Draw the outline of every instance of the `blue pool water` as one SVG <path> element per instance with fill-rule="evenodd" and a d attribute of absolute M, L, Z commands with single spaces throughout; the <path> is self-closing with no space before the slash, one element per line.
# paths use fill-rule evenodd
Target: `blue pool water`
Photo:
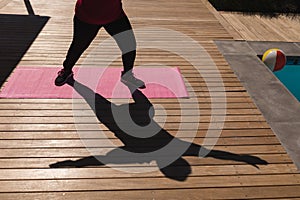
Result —
<path fill-rule="evenodd" d="M 287 64 L 282 70 L 275 72 L 274 73 L 277 78 L 281 81 L 292 94 L 300 101 L 300 64 L 294 65 L 296 64 Z"/>

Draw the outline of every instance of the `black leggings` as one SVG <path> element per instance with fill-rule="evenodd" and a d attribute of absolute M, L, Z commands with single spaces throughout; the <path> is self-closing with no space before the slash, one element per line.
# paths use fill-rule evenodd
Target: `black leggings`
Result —
<path fill-rule="evenodd" d="M 101 27 L 104 27 L 107 32 L 114 38 L 122 52 L 122 59 L 124 70 L 124 72 L 130 71 L 133 68 L 136 55 L 136 42 L 134 34 L 130 23 L 127 17 L 127 15 L 111 23 L 103 25 L 99 25 L 89 24 L 81 21 L 74 15 L 73 35 L 73 39 L 68 51 L 66 58 L 63 63 L 64 69 L 67 71 L 71 71 L 73 67 L 78 60 L 82 54 L 89 46 L 93 40 L 96 36 Z"/>

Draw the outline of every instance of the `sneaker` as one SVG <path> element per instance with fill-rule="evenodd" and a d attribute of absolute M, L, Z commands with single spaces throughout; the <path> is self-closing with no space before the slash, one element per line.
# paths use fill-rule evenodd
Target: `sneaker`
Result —
<path fill-rule="evenodd" d="M 72 71 L 68 73 L 65 73 L 67 72 L 63 69 L 61 69 L 58 73 L 58 75 L 55 80 L 55 85 L 57 86 L 61 86 L 68 82 L 68 81 L 72 76 L 73 78 L 73 73 Z"/>
<path fill-rule="evenodd" d="M 146 88 L 145 83 L 141 80 L 133 76 L 135 75 L 131 72 L 125 72 L 127 73 L 122 72 L 121 78 L 121 82 L 125 84 L 126 85 L 142 89 Z"/>

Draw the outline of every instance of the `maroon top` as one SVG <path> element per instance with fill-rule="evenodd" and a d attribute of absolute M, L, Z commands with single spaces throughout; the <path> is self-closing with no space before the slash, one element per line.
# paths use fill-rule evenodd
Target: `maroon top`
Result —
<path fill-rule="evenodd" d="M 125 15 L 122 6 L 121 0 L 77 0 L 76 6 L 75 9 L 75 14 L 80 20 L 90 24 L 96 24 L 101 25 L 109 23 L 119 18 L 124 15 Z"/>

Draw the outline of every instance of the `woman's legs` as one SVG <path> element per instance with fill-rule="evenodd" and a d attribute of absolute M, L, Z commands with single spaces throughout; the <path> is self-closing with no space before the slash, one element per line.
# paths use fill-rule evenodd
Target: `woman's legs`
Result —
<path fill-rule="evenodd" d="M 114 38 L 122 53 L 123 70 L 122 75 L 121 81 L 125 84 L 131 85 L 132 86 L 141 88 L 145 88 L 145 86 L 144 82 L 134 77 L 132 71 L 134 64 L 134 63 L 136 56 L 136 42 L 134 34 L 130 23 L 129 20 L 126 15 L 125 16 L 111 23 L 104 25 L 105 30 Z"/>
<path fill-rule="evenodd" d="M 122 52 L 122 60 L 123 62 L 124 72 L 128 72 L 129 71 L 133 68 L 136 55 L 136 42 L 134 34 L 130 23 L 126 15 L 123 17 L 111 23 L 104 25 L 105 30 L 114 38 Z"/>
<path fill-rule="evenodd" d="M 87 23 L 80 21 L 75 15 L 74 20 L 73 35 L 73 39 L 69 49 L 65 60 L 63 64 L 65 70 L 70 72 L 75 64 L 78 60 L 82 54 L 88 47 L 96 36 L 98 32 L 101 27 L 100 25 L 87 24 Z"/>
<path fill-rule="evenodd" d="M 55 85 L 57 86 L 61 86 L 67 82 L 69 78 L 73 76 L 72 69 L 82 54 L 88 47 L 96 36 L 98 32 L 101 27 L 100 25 L 94 25 L 85 23 L 81 21 L 75 16 L 74 15 L 73 24 L 73 39 L 66 56 L 65 61 L 64 59 L 63 65 L 64 69 L 59 72 L 57 77 L 55 80 Z"/>
<path fill-rule="evenodd" d="M 144 82 L 134 77 L 132 73 L 132 68 L 133 68 L 136 55 L 136 43 L 134 34 L 132 30 L 131 24 L 126 16 L 125 16 L 109 24 L 103 25 L 106 30 L 116 41 L 118 45 L 122 52 L 122 58 L 124 69 L 122 73 L 122 82 L 129 85 L 141 88 L 145 88 Z M 88 24 L 81 21 L 75 16 L 74 19 L 74 27 L 73 39 L 68 51 L 66 58 L 63 64 L 64 69 L 60 71 L 55 81 L 55 85 L 60 86 L 66 83 L 73 74 L 72 69 L 82 54 L 88 47 L 96 36 L 98 32 L 102 25 L 98 25 Z"/>

